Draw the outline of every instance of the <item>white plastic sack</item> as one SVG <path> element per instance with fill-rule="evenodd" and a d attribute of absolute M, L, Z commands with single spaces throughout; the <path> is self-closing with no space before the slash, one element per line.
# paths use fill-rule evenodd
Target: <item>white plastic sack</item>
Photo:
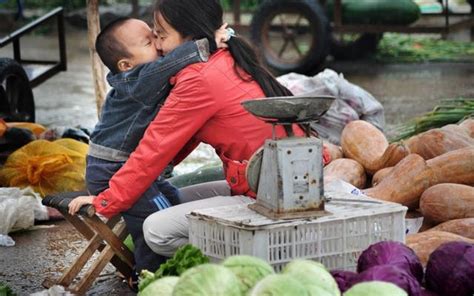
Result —
<path fill-rule="evenodd" d="M 369 122 L 379 129 L 383 131 L 385 122 L 383 106 L 369 93 L 360 87 L 349 82 L 345 79 L 342 74 L 338 74 L 334 71 L 327 69 L 312 77 L 294 73 L 291 73 L 278 77 L 278 81 L 288 88 L 295 96 L 310 95 L 330 95 L 337 98 L 326 114 L 318 122 L 311 125 L 318 132 L 320 137 L 338 145 L 340 144 L 340 138 L 342 131 L 346 124 L 352 121 L 361 119 Z"/>
<path fill-rule="evenodd" d="M 346 193 L 350 193 L 354 198 L 361 197 L 367 197 L 361 190 L 351 184 L 344 181 L 340 179 L 336 179 L 325 185 L 325 191 L 341 192 Z M 405 222 L 406 228 L 405 233 L 406 235 L 416 233 L 418 233 L 422 225 L 423 221 L 423 216 L 416 218 L 405 218 Z"/>
<path fill-rule="evenodd" d="M 363 197 L 367 198 L 367 196 L 358 188 L 349 183 L 344 181 L 340 179 L 336 179 L 326 184 L 325 185 L 325 190 L 327 191 L 340 192 L 345 193 L 349 193 L 355 197 L 353 198 L 359 197 Z"/>
<path fill-rule="evenodd" d="M 14 245 L 14 241 L 7 234 L 13 231 L 23 229 L 27 229 L 34 225 L 35 215 L 39 218 L 47 217 L 47 212 L 45 207 L 41 203 L 39 195 L 29 188 L 22 189 L 14 187 L 10 187 L 6 188 L 0 188 L 0 245 L 5 246 L 10 246 Z"/>
<path fill-rule="evenodd" d="M 55 285 L 48 289 L 47 289 L 37 292 L 30 294 L 30 296 L 69 296 L 76 295 L 66 291 L 64 287 L 57 285 Z"/>

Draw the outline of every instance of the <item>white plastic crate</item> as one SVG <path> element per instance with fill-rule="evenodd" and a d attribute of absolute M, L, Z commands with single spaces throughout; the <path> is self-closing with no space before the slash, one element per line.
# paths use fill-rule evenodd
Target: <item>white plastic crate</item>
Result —
<path fill-rule="evenodd" d="M 219 261 L 232 255 L 243 254 L 251 255 L 262 258 L 268 262 L 278 271 L 288 262 L 297 258 L 311 259 L 321 262 L 329 269 L 355 270 L 360 253 L 370 245 L 378 241 L 391 240 L 405 242 L 405 216 L 407 208 L 398 204 L 385 202 L 373 199 L 336 192 L 326 192 L 325 195 L 332 200 L 326 203 L 325 208 L 331 214 L 315 219 L 283 220 L 271 220 L 249 209 L 246 205 L 218 207 L 193 211 L 188 217 L 190 224 L 190 242 L 198 247 L 213 261 Z"/>

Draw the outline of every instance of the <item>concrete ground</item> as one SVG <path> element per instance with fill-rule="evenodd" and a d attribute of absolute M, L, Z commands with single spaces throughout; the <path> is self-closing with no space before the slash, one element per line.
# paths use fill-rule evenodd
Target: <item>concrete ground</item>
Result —
<path fill-rule="evenodd" d="M 440 99 L 456 97 L 474 97 L 474 63 L 377 64 L 365 61 L 358 62 L 328 63 L 327 67 L 342 73 L 350 81 L 367 90 L 382 102 L 385 108 L 386 120 L 388 125 L 399 123 L 428 111 L 438 104 Z M 41 283 L 45 277 L 56 277 L 69 265 L 85 243 L 72 227 L 64 221 L 43 223 L 40 229 L 11 235 L 16 242 L 16 246 L 8 248 L 0 247 L 0 282 L 6 282 L 19 296 L 42 290 Z M 50 126 L 55 125 L 92 127 L 97 119 L 86 32 L 68 28 L 67 39 L 68 61 L 68 71 L 59 74 L 34 89 L 37 112 L 37 122 Z M 87 295 L 125 295 L 131 293 L 121 279 L 117 277 L 112 268 L 108 267 Z M 25 56 L 39 57 L 55 55 L 55 40 L 50 38 L 34 36 L 21 43 Z M 204 146 L 187 161 L 190 166 L 202 163 L 215 157 L 208 147 Z M 11 56 L 11 48 L 0 49 L 0 56 Z"/>

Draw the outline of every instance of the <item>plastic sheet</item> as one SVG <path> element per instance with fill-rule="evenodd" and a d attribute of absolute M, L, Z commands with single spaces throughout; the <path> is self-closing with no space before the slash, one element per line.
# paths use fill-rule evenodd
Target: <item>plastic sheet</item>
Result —
<path fill-rule="evenodd" d="M 48 215 L 45 207 L 41 203 L 39 195 L 29 188 L 22 189 L 18 188 L 0 188 L 0 246 L 14 246 L 15 242 L 13 240 L 8 234 L 10 232 L 22 229 L 28 229 L 34 225 L 35 218 L 44 218 Z"/>

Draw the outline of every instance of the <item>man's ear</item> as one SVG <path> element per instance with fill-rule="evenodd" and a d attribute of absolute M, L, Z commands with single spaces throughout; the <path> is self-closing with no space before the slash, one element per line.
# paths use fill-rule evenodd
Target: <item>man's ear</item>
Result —
<path fill-rule="evenodd" d="M 128 59 L 122 59 L 117 62 L 117 66 L 120 72 L 124 72 L 129 70 L 133 68 L 133 66 Z"/>

